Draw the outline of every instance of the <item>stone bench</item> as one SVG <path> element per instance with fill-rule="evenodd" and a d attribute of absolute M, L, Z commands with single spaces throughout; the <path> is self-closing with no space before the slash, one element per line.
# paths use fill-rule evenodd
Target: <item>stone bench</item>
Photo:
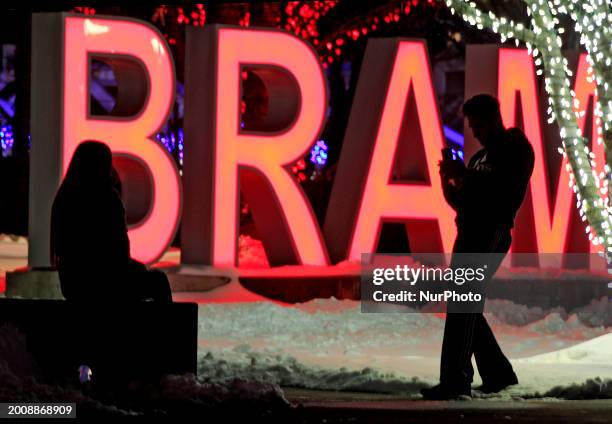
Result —
<path fill-rule="evenodd" d="M 25 335 L 28 349 L 34 358 L 39 372 L 45 381 L 78 381 L 78 366 L 87 364 L 92 370 L 92 381 L 117 380 L 154 380 L 166 374 L 196 373 L 198 314 L 197 303 L 177 303 L 164 305 L 147 302 L 128 304 L 97 304 L 77 305 L 63 300 L 23 299 L 0 299 L 0 326 L 7 324 L 15 326 Z"/>

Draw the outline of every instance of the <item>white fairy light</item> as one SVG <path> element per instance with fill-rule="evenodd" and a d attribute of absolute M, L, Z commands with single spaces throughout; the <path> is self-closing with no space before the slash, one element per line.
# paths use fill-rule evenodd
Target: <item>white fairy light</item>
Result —
<path fill-rule="evenodd" d="M 601 195 L 608 193 L 608 186 L 612 176 L 609 165 L 605 163 L 605 174 L 600 176 L 593 170 L 595 166 L 594 155 L 589 149 L 576 120 L 585 114 L 570 87 L 569 77 L 574 76 L 568 67 L 568 60 L 561 54 L 563 29 L 557 16 L 563 14 L 570 16 L 580 37 L 580 41 L 587 51 L 587 61 L 589 65 L 587 80 L 596 81 L 597 88 L 594 115 L 599 135 L 596 142 L 605 144 L 606 156 L 612 158 L 612 99 L 609 82 L 612 78 L 612 44 L 611 40 L 612 16 L 605 1 L 569 0 L 524 0 L 531 28 L 496 15 L 492 12 L 482 13 L 473 2 L 462 0 L 447 0 L 447 4 L 452 7 L 464 20 L 472 25 L 477 21 L 479 29 L 485 27 L 499 34 L 502 41 L 513 39 L 518 46 L 519 42 L 525 43 L 528 51 L 533 57 L 537 75 L 543 75 L 550 106 L 547 111 L 548 122 L 558 121 L 562 143 L 561 153 L 568 159 L 569 185 L 576 194 L 578 200 L 577 207 L 582 220 L 589 222 L 586 231 L 590 239 L 601 242 L 606 252 L 612 253 L 612 238 L 603 239 L 603 235 L 610 233 L 611 206 L 607 196 L 605 202 Z"/>

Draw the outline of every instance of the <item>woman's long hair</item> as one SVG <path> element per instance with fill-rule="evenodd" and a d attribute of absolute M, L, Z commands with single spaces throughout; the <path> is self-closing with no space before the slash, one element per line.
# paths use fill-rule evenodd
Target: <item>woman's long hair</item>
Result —
<path fill-rule="evenodd" d="M 112 187 L 112 154 L 110 148 L 103 143 L 95 141 L 85 141 L 77 147 L 69 165 L 66 175 L 59 189 L 58 194 L 70 190 L 82 190 L 86 191 Z"/>
<path fill-rule="evenodd" d="M 50 240 L 51 248 L 51 260 L 53 265 L 57 265 L 58 253 L 57 226 L 61 224 L 57 221 L 72 207 L 77 199 L 90 196 L 97 196 L 113 189 L 114 184 L 113 179 L 112 154 L 110 148 L 103 143 L 95 141 L 84 141 L 77 147 L 72 158 L 65 176 L 58 191 L 53 205 Z"/>

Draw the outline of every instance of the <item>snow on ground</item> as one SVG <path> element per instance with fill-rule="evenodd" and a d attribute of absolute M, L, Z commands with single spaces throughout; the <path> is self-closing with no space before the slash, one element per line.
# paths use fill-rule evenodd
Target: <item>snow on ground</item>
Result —
<path fill-rule="evenodd" d="M 290 386 L 332 390 L 354 390 L 414 394 L 424 385 L 436 383 L 438 375 L 440 350 L 444 321 L 440 315 L 411 313 L 371 314 L 361 313 L 359 303 L 351 300 L 318 299 L 295 306 L 283 306 L 265 302 L 199 305 L 199 376 L 205 380 L 216 381 L 239 376 Z M 568 317 L 561 311 L 544 311 L 499 301 L 489 301 L 489 309 L 497 312 L 487 316 L 504 350 L 511 359 L 521 382 L 502 396 L 519 397 L 546 392 L 556 386 L 569 386 L 582 383 L 589 378 L 612 378 L 612 335 L 609 327 L 592 324 L 594 312 L 607 314 L 606 322 L 612 314 L 612 306 L 606 298 Z M 503 319 L 508 315 L 523 325 L 509 324 Z"/>
<path fill-rule="evenodd" d="M 230 284 L 205 293 L 177 293 L 174 300 L 199 301 L 199 381 L 219 382 L 235 377 L 248 378 L 271 383 L 317 389 L 350 390 L 415 394 L 423 385 L 436 383 L 438 375 L 440 349 L 444 322 L 442 316 L 434 314 L 396 313 L 361 314 L 359 303 L 351 300 L 319 299 L 297 305 L 287 305 L 269 301 L 243 288 L 238 282 L 235 271 Z M 521 383 L 504 393 L 501 397 L 529 397 L 537 393 L 552 396 L 579 397 L 612 397 L 612 366 L 612 302 L 604 298 L 570 315 L 561 310 L 545 310 L 513 304 L 507 301 L 487 301 L 488 319 L 504 350 L 511 359 Z M 27 265 L 27 240 L 0 236 L 0 273 Z M 241 236 L 240 264 L 250 273 L 266 275 L 272 271 L 263 268 L 260 241 Z M 520 269 L 511 271 L 521 278 L 556 275 L 555 270 Z M 181 252 L 173 248 L 162 259 L 165 265 L 179 263 Z M 354 264 L 340 264 L 338 271 L 356 273 Z M 309 271 L 315 274 L 321 270 L 314 267 Z M 234 303 L 221 303 L 230 297 Z M 289 275 L 293 270 L 289 268 L 284 271 Z"/>
<path fill-rule="evenodd" d="M 5 280 L 5 276 L 6 272 L 27 266 L 27 251 L 28 247 L 27 240 L 23 237 L 9 236 L 4 234 L 0 234 L 0 293 L 4 292 Z"/>
<path fill-rule="evenodd" d="M 609 365 L 612 359 L 612 334 L 609 333 L 590 340 L 565 348 L 556 351 L 543 353 L 529 357 L 517 359 L 517 363 L 562 364 L 594 364 Z"/>

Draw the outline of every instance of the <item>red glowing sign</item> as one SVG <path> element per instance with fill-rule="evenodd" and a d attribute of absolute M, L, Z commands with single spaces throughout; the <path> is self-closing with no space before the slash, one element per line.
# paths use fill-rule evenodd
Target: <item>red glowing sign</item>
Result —
<path fill-rule="evenodd" d="M 172 58 L 164 39 L 153 26 L 137 21 L 122 19 L 89 18 L 68 15 L 46 15 L 52 19 L 59 16 L 63 19 L 54 21 L 63 36 L 57 49 L 63 56 L 60 61 L 62 73 L 60 82 L 52 81 L 51 85 L 61 83 L 61 113 L 58 144 L 59 154 L 57 163 L 63 175 L 78 144 L 86 140 L 98 140 L 107 143 L 115 155 L 133 159 L 144 165 L 147 170 L 151 201 L 146 215 L 137 223 L 128 227 L 132 257 L 147 263 L 156 261 L 170 245 L 178 225 L 181 207 L 181 186 L 177 169 L 172 159 L 161 145 L 154 141 L 154 136 L 164 124 L 174 101 L 175 80 Z M 89 81 L 90 65 L 93 58 L 100 58 L 109 63 L 116 75 L 118 96 L 114 112 L 107 116 L 95 116 L 90 113 Z M 58 184 L 52 179 L 44 184 Z M 134 103 L 135 99 L 142 99 L 141 104 Z"/>
<path fill-rule="evenodd" d="M 522 127 L 534 150 L 535 156 L 534 170 L 530 181 L 530 185 L 537 250 L 542 253 L 556 253 L 565 251 L 566 242 L 572 205 L 572 192 L 568 189 L 569 177 L 565 169 L 565 161 L 557 175 L 558 183 L 556 193 L 552 196 L 549 189 L 546 161 L 545 146 L 541 128 L 535 74 L 532 63 L 532 59 L 525 49 L 499 49 L 498 94 L 504 124 L 508 127 L 516 126 L 518 119 L 515 114 L 517 109 L 516 100 L 518 92 L 521 101 Z M 516 231 L 523 230 L 519 227 Z"/>
<path fill-rule="evenodd" d="M 532 59 L 525 49 L 501 48 L 494 46 L 472 46 L 468 51 L 466 67 L 466 97 L 479 92 L 486 92 L 498 96 L 505 126 L 521 126 L 534 149 L 535 157 L 534 171 L 530 183 L 530 192 L 518 214 L 513 236 L 513 250 L 546 253 L 554 253 L 576 251 L 571 245 L 575 236 L 571 229 L 576 225 L 575 196 L 569 188 L 568 160 L 563 159 L 558 167 L 552 166 L 559 156 L 556 148 L 552 149 L 547 146 L 547 139 L 543 136 L 541 106 Z M 594 93 L 594 83 L 586 81 L 586 54 L 579 57 L 574 88 L 582 109 L 587 109 L 589 97 Z M 603 158 L 603 148 L 595 145 L 596 158 Z M 466 133 L 468 151 L 475 143 Z M 584 115 L 579 121 L 581 128 L 589 135 L 585 127 Z M 470 70 L 483 68 L 493 69 L 485 73 Z M 591 132 L 593 140 L 596 136 L 597 128 L 594 124 Z M 582 230 L 579 238 L 584 239 L 584 234 Z M 581 243 L 582 248 L 587 247 L 586 243 Z M 552 137 L 560 144 L 558 137 Z M 551 187 L 555 187 L 554 193 Z"/>
<path fill-rule="evenodd" d="M 183 183 L 186 204 L 182 214 L 182 263 L 233 267 L 237 262 L 239 195 L 247 199 L 271 265 L 302 264 L 324 265 L 348 259 L 358 261 L 361 253 L 375 252 L 382 224 L 392 221 L 405 223 L 412 251 L 450 251 L 455 233 L 452 210 L 445 204 L 436 166 L 444 143 L 425 42 L 396 39 L 372 39 L 368 43 L 324 227 L 325 242 L 306 196 L 287 168 L 306 153 L 320 135 L 327 105 L 327 91 L 321 66 L 314 51 L 303 41 L 282 31 L 213 26 L 187 29 L 185 121 L 185 157 Z M 162 146 L 151 139 L 166 120 L 174 99 L 174 65 L 165 41 L 151 25 L 131 20 L 51 14 L 34 18 L 49 25 L 34 24 L 33 91 L 38 96 L 32 111 L 32 181 L 31 208 L 39 214 L 47 213 L 55 190 L 78 143 L 92 139 L 106 142 L 116 155 L 135 159 L 147 168 L 153 196 L 147 215 L 129 230 L 133 256 L 148 263 L 157 259 L 171 243 L 181 212 L 181 182 L 174 163 Z M 534 147 L 536 162 L 528 199 L 515 229 L 515 248 L 544 252 L 563 252 L 567 250 L 574 200 L 562 162 L 554 194 L 549 191 L 548 155 L 540 119 L 536 80 L 531 59 L 524 50 L 479 46 L 467 50 L 466 97 L 482 91 L 499 96 L 504 121 L 507 126 L 520 124 Z M 89 70 L 93 58 L 105 59 L 115 71 L 119 86 L 115 114 L 94 117 L 89 110 Z M 266 116 L 260 123 L 244 122 L 242 103 L 244 77 L 256 77 L 266 91 Z M 30 265 L 47 265 L 48 224 L 30 221 Z M 585 55 L 579 59 L 575 88 L 582 109 L 586 108 L 595 85 L 587 80 Z M 51 90 L 41 90 L 48 69 L 60 76 Z M 594 145 L 599 164 L 603 165 L 603 147 Z M 475 145 L 466 133 L 468 155 Z M 596 139 L 597 122 L 589 132 Z"/>
<path fill-rule="evenodd" d="M 128 230 L 131 246 L 131 256 L 148 264 L 158 259 L 170 245 L 178 224 L 180 213 L 180 182 L 178 172 L 172 159 L 160 144 L 153 141 L 153 137 L 165 122 L 174 101 L 174 73 L 172 57 L 162 36 L 150 26 L 132 21 L 71 17 L 65 19 L 64 70 L 63 168 L 65 172 L 74 151 L 79 143 L 88 139 L 101 140 L 108 144 L 114 154 L 132 156 L 146 164 L 152 180 L 153 199 L 147 217 Z M 136 116 L 128 118 L 101 119 L 90 116 L 88 103 L 89 57 L 93 55 L 121 55 L 138 60 L 144 69 L 149 81 L 145 104 Z"/>
<path fill-rule="evenodd" d="M 444 142 L 432 84 L 425 44 L 421 41 L 370 40 L 363 63 L 356 95 L 325 223 L 325 234 L 333 260 L 359 260 L 361 254 L 375 251 L 381 227 L 384 221 L 434 221 L 439 226 L 424 238 L 435 241 L 422 249 L 426 251 L 450 251 L 455 233 L 452 210 L 444 202 L 437 164 Z M 417 182 L 404 172 L 417 169 L 421 171 Z M 418 238 L 424 236 L 423 232 L 410 239 L 412 250 L 416 251 Z M 395 160 L 397 153 L 408 157 L 409 162 L 405 165 Z M 391 180 L 395 173 L 401 181 Z"/>
<path fill-rule="evenodd" d="M 213 188 L 210 197 L 188 189 L 185 198 L 186 212 L 182 235 L 187 244 L 183 248 L 184 261 L 191 263 L 209 263 L 219 266 L 232 266 L 237 260 L 239 188 L 248 201 L 271 264 L 294 263 L 324 265 L 328 262 L 324 243 L 307 198 L 288 170 L 289 166 L 304 155 L 317 139 L 322 127 L 327 100 L 325 81 L 315 53 L 305 42 L 286 33 L 272 30 L 244 30 L 233 28 L 210 26 L 201 31 L 189 31 L 187 49 L 192 53 L 188 62 L 186 83 L 191 87 L 199 85 L 209 88 L 201 95 L 187 91 L 186 137 L 193 143 L 186 145 L 184 177 L 189 185 L 211 184 Z M 281 129 L 273 131 L 242 129 L 240 112 L 241 76 L 243 67 L 251 67 L 264 83 L 269 94 L 268 107 L 273 121 L 285 123 Z M 207 210 L 206 234 L 197 231 L 203 224 L 200 217 L 191 218 L 189 210 Z M 290 100 L 284 107 L 275 107 L 274 100 Z M 210 149 L 192 148 L 194 144 L 210 144 Z M 204 249 L 193 248 L 196 243 L 211 243 Z M 202 51 L 196 44 L 208 46 L 214 53 Z M 274 99 L 276 91 L 285 97 Z M 292 99 L 298 99 L 297 107 L 293 107 Z"/>

